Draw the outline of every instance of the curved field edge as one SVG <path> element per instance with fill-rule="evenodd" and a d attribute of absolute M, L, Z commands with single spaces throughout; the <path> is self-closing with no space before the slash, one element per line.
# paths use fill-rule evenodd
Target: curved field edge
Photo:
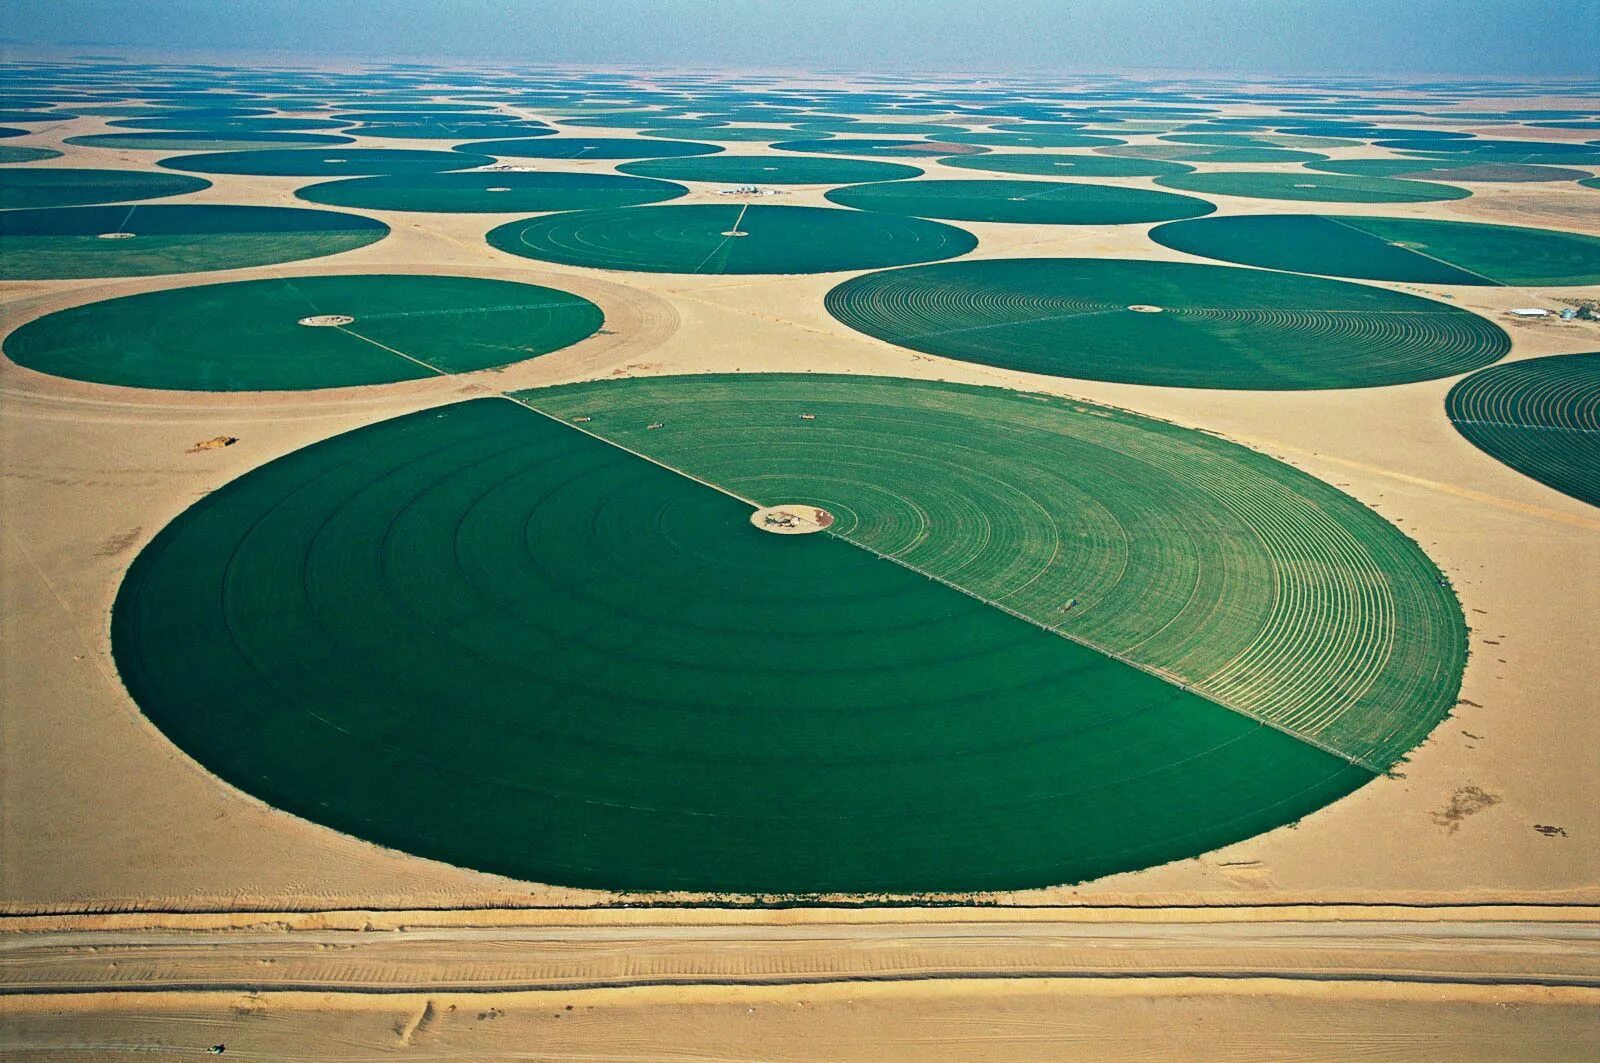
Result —
<path fill-rule="evenodd" d="M 1530 359 L 1495 366 L 1470 375 L 1454 385 L 1445 398 L 1445 412 L 1457 431 L 1472 445 L 1508 467 L 1562 493 L 1592 505 L 1600 506 L 1600 353 L 1574 353 Z"/>
<path fill-rule="evenodd" d="M 1060 633 L 1146 669 L 1369 768 L 1384 771 L 1425 738 L 1454 705 L 1467 655 L 1466 624 L 1448 581 L 1417 544 L 1366 506 L 1316 478 L 1243 446 L 1198 431 L 1090 403 L 1004 389 L 877 377 L 765 374 L 652 378 L 567 385 L 521 393 L 520 399 L 563 420 L 592 416 L 585 429 L 760 503 L 800 502 L 826 506 L 839 517 L 831 532 Z"/>
<path fill-rule="evenodd" d="M 747 503 L 505 399 L 484 397 L 372 423 L 276 459 L 228 483 L 171 521 L 134 560 L 111 613 L 113 656 L 129 691 L 157 728 L 219 778 L 288 812 L 396 849 L 519 878 L 595 888 L 774 894 L 968 892 L 1080 881 L 1196 855 L 1299 819 L 1373 779 L 1373 773 L 1065 639 L 1059 639 L 828 535 L 788 540 L 751 531 Z"/>

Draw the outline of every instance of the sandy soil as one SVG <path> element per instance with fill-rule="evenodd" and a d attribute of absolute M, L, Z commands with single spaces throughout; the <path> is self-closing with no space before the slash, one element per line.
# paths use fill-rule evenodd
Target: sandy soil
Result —
<path fill-rule="evenodd" d="M 894 348 L 845 330 L 822 310 L 822 293 L 849 275 L 726 278 L 612 273 L 527 262 L 489 249 L 482 233 L 512 216 L 360 212 L 389 221 L 391 238 L 329 259 L 199 275 L 122 280 L 0 283 L 0 331 L 61 307 L 139 291 L 226 280 L 366 271 L 462 273 L 559 285 L 598 302 L 608 316 L 603 332 L 567 350 L 495 372 L 314 394 L 202 395 L 83 385 L 0 363 L 0 667 L 6 694 L 0 709 L 0 931 L 51 934 L 105 929 L 85 912 L 233 912 L 248 926 L 285 911 L 463 909 L 458 926 L 492 925 L 491 909 L 609 905 L 625 898 L 500 879 L 382 849 L 276 811 L 224 785 L 163 740 L 126 696 L 109 658 L 108 611 L 125 565 L 158 529 L 195 499 L 253 467 L 338 431 L 473 394 L 607 376 L 741 370 L 877 373 L 1015 386 L 1102 401 L 1227 435 L 1335 483 L 1411 533 L 1452 578 L 1474 633 L 1461 704 L 1402 770 L 1291 826 L 1192 860 L 1078 886 L 982 899 L 1023 913 L 1038 905 L 1211 906 L 1209 910 L 1292 904 L 1380 905 L 1600 904 L 1600 790 L 1593 767 L 1600 740 L 1600 696 L 1583 662 L 1600 642 L 1600 513 L 1510 471 L 1461 440 L 1441 414 L 1449 380 L 1354 392 L 1242 393 L 1078 382 L 965 365 Z M 1211 1058 L 1261 1058 L 1262 1040 L 1216 1040 L 1207 1032 L 1243 1020 L 1290 1039 L 1282 1058 L 1391 1058 L 1416 1045 L 1406 1031 L 1429 1030 L 1428 1052 L 1446 1059 L 1581 1058 L 1597 1045 L 1593 989 L 1460 985 L 1501 968 L 1512 982 L 1533 978 L 1498 943 L 1474 952 L 1453 938 L 1440 954 L 1471 957 L 1446 986 L 1201 978 L 947 981 L 841 986 L 555 990 L 464 996 L 442 981 L 438 994 L 368 997 L 320 992 L 129 994 L 103 980 L 92 995 L 4 998 L 0 1042 L 48 1058 L 111 1058 L 251 1038 L 248 1058 L 348 1058 L 351 1045 L 379 1055 L 412 1045 L 472 1054 L 494 1029 L 494 1058 L 651 1058 L 664 1030 L 693 1059 L 785 1059 L 1182 1058 L 1203 1044 Z M 1600 194 L 1574 186 L 1472 185 L 1473 198 L 1441 204 L 1321 205 L 1216 197 L 1220 213 L 1337 212 L 1492 221 L 1600 233 Z M 1600 290 L 1392 287 L 1484 312 L 1514 337 L 1513 358 L 1600 349 L 1600 325 L 1507 320 L 1507 308 L 1600 297 Z M 1148 226 L 1054 227 L 971 223 L 980 256 L 1071 255 L 1188 259 L 1144 240 Z M 222 176 L 182 202 L 294 204 L 292 190 L 315 179 Z M 701 979 L 741 969 L 716 940 L 698 937 L 659 961 Z M 70 147 L 56 165 L 152 169 L 160 153 Z M 751 933 L 763 956 L 845 971 L 838 953 Z M 898 969 L 906 939 L 869 940 L 855 959 L 871 977 Z M 1048 975 L 1051 966 L 1004 931 L 999 949 L 1022 957 L 1005 975 Z M 85 117 L 23 140 L 45 146 L 108 126 Z M 209 917 L 146 914 L 124 929 L 201 927 Z M 962 909 L 918 909 L 918 925 L 935 928 L 963 918 Z M 1517 947 L 1546 961 L 1569 947 L 1537 936 Z M 617 913 L 592 908 L 571 913 L 572 926 L 603 926 Z M 822 204 L 821 189 L 790 188 L 781 203 Z M 933 177 L 992 177 L 916 159 Z M 435 972 L 480 963 L 477 952 L 440 958 Z M 611 163 L 550 162 L 540 168 L 611 171 Z M 220 948 L 226 963 L 282 958 Z M 728 202 L 707 185 L 679 202 Z M 66 921 L 44 929 L 24 916 L 59 912 Z M 693 924 L 697 909 L 677 909 L 662 925 Z M 226 449 L 192 449 L 217 435 L 239 439 Z M 1334 158 L 1381 157 L 1381 150 L 1343 148 Z M 369 146 L 438 147 L 387 139 Z M 1134 178 L 1094 182 L 1156 187 Z"/>

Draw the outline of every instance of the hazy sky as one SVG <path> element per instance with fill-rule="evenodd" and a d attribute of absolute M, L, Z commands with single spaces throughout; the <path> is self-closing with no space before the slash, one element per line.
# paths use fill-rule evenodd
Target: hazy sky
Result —
<path fill-rule="evenodd" d="M 1541 75 L 1600 77 L 1600 0 L 0 0 L 0 33 L 12 46 L 281 51 L 372 59 L 454 57 L 503 61 L 965 71 L 1162 69 L 1216 72 Z"/>

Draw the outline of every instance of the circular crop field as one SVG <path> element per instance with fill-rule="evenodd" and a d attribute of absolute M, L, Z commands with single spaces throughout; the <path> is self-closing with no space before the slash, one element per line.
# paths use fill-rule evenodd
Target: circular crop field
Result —
<path fill-rule="evenodd" d="M 828 208 L 730 203 L 722 204 L 647 207 L 571 212 L 508 223 L 490 231 L 487 238 L 492 247 L 525 257 L 603 269 L 702 274 L 815 273 L 927 262 L 967 253 L 977 245 L 976 237 L 963 230 L 934 221 Z"/>
<path fill-rule="evenodd" d="M 593 334 L 603 324 L 601 309 L 581 297 L 546 287 L 496 280 L 443 276 L 381 275 L 284 278 L 186 287 L 101 301 L 52 313 L 22 326 L 5 339 L 4 351 L 15 363 L 53 375 L 122 386 L 205 391 L 272 391 L 380 384 L 505 365 L 559 349 Z"/>
<path fill-rule="evenodd" d="M 872 273 L 843 282 L 827 294 L 828 312 L 851 328 L 902 347 L 950 358 L 1046 375 L 1182 387 L 1283 390 L 1380 386 L 1447 376 L 1488 365 L 1508 353 L 1510 341 L 1497 325 L 1457 307 L 1383 289 L 1288 274 L 1191 264 L 1107 259 L 1040 259 L 981 260 Z"/>
<path fill-rule="evenodd" d="M 467 172 L 388 175 L 323 183 L 301 188 L 296 193 L 298 199 L 319 204 L 381 210 L 476 213 L 542 212 L 640 205 L 678 198 L 688 191 L 683 186 L 663 181 L 601 173 L 583 174 L 552 172 L 474 171 Z"/>
<path fill-rule="evenodd" d="M 1099 147 L 1123 144 L 1127 142 L 1117 138 L 1076 133 L 1029 133 L 984 131 L 980 132 L 937 133 L 932 139 L 943 143 L 973 145 L 1010 149 L 1021 148 L 1054 149 Z"/>
<path fill-rule="evenodd" d="M 1421 181 L 1432 180 L 1474 183 L 1507 183 L 1573 181 L 1583 177 L 1586 171 L 1558 167 L 1462 160 L 1380 159 L 1356 159 L 1307 164 L 1310 170 L 1364 177 L 1386 177 Z"/>
<path fill-rule="evenodd" d="M 846 207 L 896 214 L 967 221 L 1096 225 L 1162 221 L 1203 216 L 1216 210 L 1212 204 L 1196 198 L 1150 190 L 1067 182 L 965 179 L 961 180 L 924 180 L 860 185 L 828 191 L 825 198 Z"/>
<path fill-rule="evenodd" d="M 644 137 L 669 139 L 686 137 L 715 142 L 739 142 L 768 143 L 794 135 L 787 129 L 740 126 L 702 125 L 686 124 L 681 126 L 644 128 L 640 132 Z"/>
<path fill-rule="evenodd" d="M 1377 203 L 1422 202 L 1462 199 L 1471 196 L 1470 191 L 1443 184 L 1382 177 L 1305 173 L 1212 171 L 1156 178 L 1156 183 L 1167 187 L 1205 194 L 1298 201 Z"/>
<path fill-rule="evenodd" d="M 1153 177 L 1192 172 L 1194 168 L 1185 164 L 1087 154 L 994 153 L 971 157 L 954 157 L 940 160 L 943 165 L 974 170 L 1033 176 L 1116 177 Z"/>
<path fill-rule="evenodd" d="M 1600 507 L 1600 352 L 1535 358 L 1499 365 L 1468 376 L 1453 387 L 1445 401 L 1447 415 L 1458 431 L 1473 445 L 1513 469 L 1567 495 Z"/>
<path fill-rule="evenodd" d="M 1133 145 L 1111 149 L 1096 149 L 1102 153 L 1116 157 L 1192 163 L 1244 164 L 1303 163 L 1322 161 L 1328 157 L 1314 152 L 1262 147 L 1209 147 L 1196 145 L 1160 144 L 1156 145 Z"/>
<path fill-rule="evenodd" d="M 61 157 L 62 152 L 53 149 L 13 146 L 0 146 L 0 165 L 32 162 Z"/>
<path fill-rule="evenodd" d="M 147 275 L 229 269 L 327 256 L 373 243 L 387 235 L 390 227 L 372 218 L 331 211 L 281 207 L 130 204 L 0 211 L 0 277 L 8 279 L 66 279 Z"/>
<path fill-rule="evenodd" d="M 0 170 L 0 204 L 7 209 L 68 206 L 152 199 L 186 194 L 210 187 L 210 181 L 182 175 L 141 171 L 53 167 L 49 168 Z"/>
<path fill-rule="evenodd" d="M 1429 560 L 1395 528 L 1327 485 L 1223 440 L 1111 410 L 1001 391 L 859 377 L 690 377 L 582 385 L 445 406 L 364 427 L 271 462 L 210 494 L 170 523 L 135 559 L 112 609 L 112 645 L 118 670 L 141 709 L 176 744 L 224 780 L 279 807 L 383 845 L 517 878 L 596 888 L 786 894 L 992 890 L 1073 882 L 1195 855 L 1295 820 L 1359 787 L 1427 732 L 1455 699 L 1466 645 L 1460 611 Z M 835 521 L 819 535 L 772 535 L 751 525 L 756 509 L 784 504 L 825 510 Z M 1134 644 L 1167 660 L 1168 679 L 1119 648 Z"/>
<path fill-rule="evenodd" d="M 542 123 L 529 121 L 487 122 L 439 122 L 396 123 L 390 122 L 366 124 L 353 128 L 348 131 L 359 136 L 394 139 L 425 139 L 463 141 L 496 137 L 521 139 L 555 135 L 557 130 Z"/>
<path fill-rule="evenodd" d="M 920 176 L 925 172 L 918 167 L 886 162 L 836 158 L 823 158 L 787 155 L 718 155 L 672 160 L 648 160 L 622 164 L 616 168 L 624 173 L 646 177 L 737 185 L 817 184 L 841 184 L 897 180 Z"/>
<path fill-rule="evenodd" d="M 566 159 L 628 159 L 673 158 L 714 154 L 725 150 L 718 145 L 671 140 L 634 138 L 592 138 L 560 136 L 540 139 L 511 139 L 461 144 L 455 150 L 502 157 Z"/>
<path fill-rule="evenodd" d="M 838 137 L 840 138 L 784 141 L 772 145 L 775 149 L 804 153 L 851 156 L 904 158 L 914 157 L 949 156 L 981 153 L 988 150 L 982 146 L 914 139 L 859 137 Z"/>
<path fill-rule="evenodd" d="M 65 143 L 80 146 L 130 150 L 224 152 L 319 145 L 323 146 L 355 143 L 352 137 L 330 134 L 229 131 L 224 133 L 184 131 L 156 131 L 82 135 L 67 138 Z"/>
<path fill-rule="evenodd" d="M 1236 216 L 1170 223 L 1151 231 L 1151 238 L 1166 247 L 1203 257 L 1291 271 L 1374 280 L 1457 285 L 1579 285 L 1600 282 L 1600 238 L 1556 231 L 1480 223 L 1401 218 L 1287 214 Z"/>
<path fill-rule="evenodd" d="M 161 160 L 159 165 L 170 169 L 213 174 L 240 174 L 274 176 L 329 176 L 372 175 L 463 170 L 489 164 L 490 158 L 456 151 L 356 148 L 328 149 L 274 149 L 185 155 Z"/>

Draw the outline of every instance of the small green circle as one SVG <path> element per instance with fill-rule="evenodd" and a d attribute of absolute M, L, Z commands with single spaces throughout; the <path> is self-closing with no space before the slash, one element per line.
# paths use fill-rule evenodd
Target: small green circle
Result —
<path fill-rule="evenodd" d="M 1600 282 L 1600 238 L 1581 234 L 1481 223 L 1405 218 L 1332 215 L 1284 214 L 1280 215 L 1241 215 L 1170 223 L 1151 231 L 1151 238 L 1166 247 L 1202 257 L 1297 272 L 1376 280 L 1453 285 L 1580 285 Z"/>
<path fill-rule="evenodd" d="M 645 177 L 736 185 L 835 184 L 898 180 L 920 176 L 925 172 L 917 167 L 887 162 L 851 159 L 786 155 L 734 155 L 730 154 L 681 159 L 649 160 L 622 164 L 617 168 L 621 172 Z"/>
<path fill-rule="evenodd" d="M 953 359 L 1048 375 L 1151 385 L 1262 390 L 1295 390 L 1378 386 L 1431 379 L 1481 367 L 1505 356 L 1510 341 L 1499 327 L 1461 308 L 1386 289 L 1268 271 L 1156 261 L 1028 258 L 974 260 L 871 273 L 843 282 L 826 295 L 827 310 L 844 324 L 889 343 Z"/>
<path fill-rule="evenodd" d="M 271 149 L 186 155 L 161 160 L 160 165 L 169 169 L 216 174 L 241 174 L 271 176 L 317 176 L 372 175 L 418 172 L 439 172 L 472 168 L 490 163 L 489 158 L 455 151 L 333 147 L 324 149 Z"/>
<path fill-rule="evenodd" d="M 1445 398 L 1446 413 L 1454 426 L 1470 443 L 1509 467 L 1556 490 L 1591 505 L 1600 506 L 1600 353 L 1582 353 L 1536 358 L 1502 364 L 1471 375 L 1456 384 Z"/>
<path fill-rule="evenodd" d="M 713 154 L 725 150 L 716 145 L 682 141 L 636 138 L 596 138 L 560 136 L 556 137 L 521 140 L 515 139 L 468 143 L 457 146 L 458 151 L 503 157 L 565 159 L 569 160 L 671 158 Z"/>
<path fill-rule="evenodd" d="M 688 191 L 683 186 L 663 181 L 601 173 L 490 171 L 446 173 L 397 174 L 321 183 L 298 189 L 298 199 L 326 205 L 381 210 L 458 213 L 527 213 L 640 205 L 679 198 Z"/>
<path fill-rule="evenodd" d="M 491 246 L 523 257 L 603 269 L 694 274 L 784 274 L 828 272 L 932 261 L 966 253 L 976 247 L 977 238 L 963 230 L 933 221 L 830 208 L 733 203 L 697 205 L 641 207 L 563 213 L 505 224 L 487 234 Z"/>
<path fill-rule="evenodd" d="M 55 279 L 136 276 L 238 268 L 331 255 L 375 242 L 388 234 L 388 225 L 364 216 L 313 209 L 247 206 L 134 204 L 130 205 L 47 208 L 0 211 L 0 277 L 11 279 Z"/>
<path fill-rule="evenodd" d="M 1374 203 L 1424 202 L 1463 199 L 1472 194 L 1467 190 L 1444 184 L 1391 178 L 1305 173 L 1211 171 L 1157 178 L 1155 183 L 1167 187 L 1206 194 L 1293 201 Z"/>
<path fill-rule="evenodd" d="M 1086 225 L 1139 223 L 1198 217 L 1213 212 L 1216 208 L 1203 200 L 1151 190 L 1079 183 L 983 179 L 975 180 L 922 180 L 853 186 L 829 191 L 826 198 L 845 207 L 915 216 L 967 221 Z"/>
<path fill-rule="evenodd" d="M 523 360 L 568 346 L 594 333 L 603 323 L 600 308 L 579 296 L 546 287 L 481 278 L 401 275 L 343 275 L 273 279 L 185 287 L 106 300 L 59 311 L 25 324 L 5 339 L 5 354 L 20 365 L 57 376 L 123 386 L 198 391 L 278 391 L 379 384 L 489 368 Z M 345 323 L 314 328 L 318 317 Z"/>

